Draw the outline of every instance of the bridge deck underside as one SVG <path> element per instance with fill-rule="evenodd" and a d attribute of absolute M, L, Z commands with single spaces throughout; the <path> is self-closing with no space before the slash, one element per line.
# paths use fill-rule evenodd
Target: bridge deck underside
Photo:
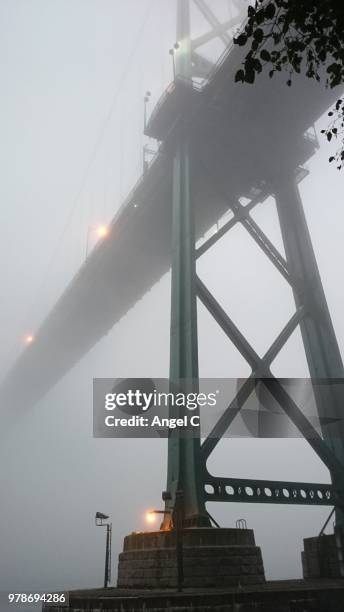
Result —
<path fill-rule="evenodd" d="M 174 134 L 172 129 L 154 161 L 123 204 L 112 222 L 109 237 L 97 246 L 74 278 L 36 334 L 35 342 L 24 351 L 5 380 L 0 391 L 2 402 L 11 407 L 32 405 L 41 397 L 104 335 L 137 303 L 170 268 L 171 188 L 171 164 Z M 251 197 L 254 188 L 262 190 L 262 199 L 272 192 L 270 182 L 284 165 L 296 169 L 314 154 L 315 144 L 303 134 L 335 99 L 334 93 L 307 79 L 297 79 L 292 88 L 285 87 L 286 77 L 277 77 L 268 82 L 264 76 L 253 86 L 234 84 L 234 74 L 241 60 L 241 50 L 235 48 L 230 51 L 201 92 L 197 92 L 192 109 L 180 114 L 178 120 L 184 121 L 190 136 L 192 172 L 192 194 L 196 218 L 196 236 L 201 237 L 230 207 L 231 202 L 241 196 Z"/>

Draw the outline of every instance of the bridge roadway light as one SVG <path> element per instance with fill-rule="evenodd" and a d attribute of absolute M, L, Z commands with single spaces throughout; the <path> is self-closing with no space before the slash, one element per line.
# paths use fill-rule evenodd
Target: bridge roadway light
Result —
<path fill-rule="evenodd" d="M 27 345 L 31 344 L 34 340 L 34 336 L 31 334 L 27 334 L 29 335 L 26 335 L 24 340 Z"/>
<path fill-rule="evenodd" d="M 108 226 L 104 224 L 99 224 L 101 225 L 94 226 L 92 225 L 87 227 L 86 246 L 85 259 L 87 259 L 89 250 L 89 246 L 90 238 L 91 233 L 96 233 L 99 239 L 102 239 L 107 237 L 109 233 L 109 228 Z"/>
<path fill-rule="evenodd" d="M 102 238 L 107 236 L 108 234 L 108 227 L 104 225 L 101 225 L 97 227 L 96 232 L 99 238 Z"/>

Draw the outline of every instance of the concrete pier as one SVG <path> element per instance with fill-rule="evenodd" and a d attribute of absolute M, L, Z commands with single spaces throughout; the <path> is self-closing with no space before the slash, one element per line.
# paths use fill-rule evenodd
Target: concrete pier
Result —
<path fill-rule="evenodd" d="M 189 528 L 183 530 L 183 553 L 184 587 L 219 587 L 261 584 L 265 582 L 263 563 L 260 548 L 255 545 L 253 529 L 242 529 Z M 119 555 L 118 574 L 118 587 L 125 588 L 172 588 L 176 586 L 177 580 L 176 531 L 159 531 L 155 532 L 132 533 L 124 539 L 123 552 Z"/>

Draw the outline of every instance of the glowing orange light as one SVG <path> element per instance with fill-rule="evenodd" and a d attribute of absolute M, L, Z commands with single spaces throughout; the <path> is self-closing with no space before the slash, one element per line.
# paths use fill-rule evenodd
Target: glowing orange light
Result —
<path fill-rule="evenodd" d="M 32 343 L 34 339 L 33 335 L 27 335 L 25 338 L 25 342 L 26 344 L 30 344 Z"/>
<path fill-rule="evenodd" d="M 103 238 L 107 236 L 109 232 L 108 227 L 104 225 L 99 225 L 101 226 L 98 226 L 96 231 L 99 238 Z"/>
<path fill-rule="evenodd" d="M 152 512 L 153 511 L 148 511 L 146 514 L 146 519 L 147 523 L 152 524 L 156 522 L 157 517 L 156 513 Z"/>

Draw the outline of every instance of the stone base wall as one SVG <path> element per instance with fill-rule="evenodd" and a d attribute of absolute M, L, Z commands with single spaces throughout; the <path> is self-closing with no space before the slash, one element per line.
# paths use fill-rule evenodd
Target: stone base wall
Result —
<path fill-rule="evenodd" d="M 334 534 L 330 535 L 321 535 L 323 536 L 304 539 L 304 551 L 302 551 L 302 556 L 303 576 L 308 579 L 313 578 L 339 578 L 344 576 L 343 554 L 340 550 L 338 543 L 338 537 Z"/>
<path fill-rule="evenodd" d="M 344 590 L 344 580 L 339 580 L 306 581 L 297 580 L 268 583 L 263 586 L 221 589 L 199 589 L 185 590 L 181 593 L 171 590 L 127 590 L 112 588 L 73 591 L 69 593 L 69 607 L 53 607 L 49 605 L 43 606 L 43 612 L 200 612 L 343 612 Z"/>
<path fill-rule="evenodd" d="M 183 553 L 184 587 L 219 587 L 263 584 L 265 580 L 261 549 L 255 545 L 252 530 L 190 529 L 183 532 Z M 119 555 L 118 574 L 118 587 L 125 588 L 174 588 L 177 584 L 177 567 L 174 532 L 154 532 L 141 534 L 132 534 L 125 539 L 124 552 Z"/>

